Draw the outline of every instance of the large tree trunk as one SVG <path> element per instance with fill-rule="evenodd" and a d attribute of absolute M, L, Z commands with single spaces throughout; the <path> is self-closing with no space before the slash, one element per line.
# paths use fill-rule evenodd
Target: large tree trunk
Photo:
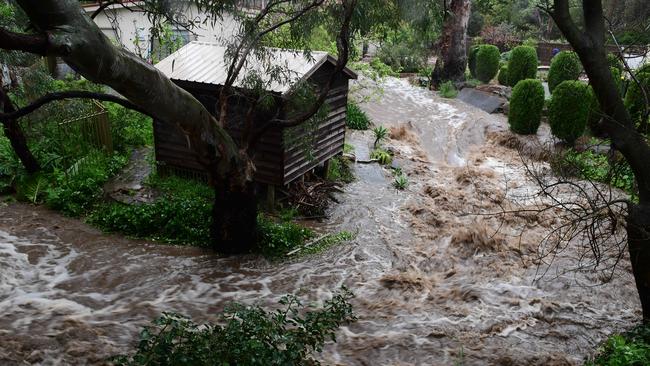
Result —
<path fill-rule="evenodd" d="M 435 66 L 432 76 L 432 83 L 435 88 L 444 81 L 450 80 L 456 82 L 465 80 L 465 72 L 467 65 L 467 28 L 471 11 L 471 4 L 470 0 L 452 0 L 450 6 L 449 12 L 446 16 L 443 28 L 443 33 L 440 45 L 440 54 Z"/>
<path fill-rule="evenodd" d="M 650 205 L 640 205 L 632 207 L 627 220 L 628 248 L 633 272 L 643 311 L 643 317 L 646 322 L 650 321 Z"/>
<path fill-rule="evenodd" d="M 605 116 L 597 129 L 598 133 L 611 139 L 613 147 L 622 153 L 634 173 L 639 189 L 639 205 L 630 203 L 627 221 L 628 244 L 636 283 L 642 305 L 645 322 L 650 320 L 650 239 L 650 170 L 647 165 L 650 160 L 650 149 L 644 136 L 637 131 L 630 115 L 625 107 L 606 60 L 605 37 L 605 22 L 601 0 L 583 0 L 583 7 L 586 31 L 579 29 L 571 18 L 568 0 L 555 0 L 551 15 L 562 32 L 579 56 Z"/>
<path fill-rule="evenodd" d="M 5 136 L 9 139 L 11 146 L 28 173 L 32 174 L 37 172 L 41 169 L 40 165 L 29 149 L 26 138 L 17 120 L 8 120 L 3 123 L 3 128 Z M 13 104 L 5 91 L 0 89 L 0 108 L 5 113 L 10 113 L 15 111 Z"/>
<path fill-rule="evenodd" d="M 211 230 L 211 234 L 214 247 L 218 252 L 226 254 L 235 254 L 248 252 L 254 246 L 257 241 L 257 199 L 254 189 L 254 185 L 250 183 L 243 186 L 230 186 L 229 182 L 226 180 L 215 185 L 215 199 L 212 212 L 213 216 L 213 220 Z"/>

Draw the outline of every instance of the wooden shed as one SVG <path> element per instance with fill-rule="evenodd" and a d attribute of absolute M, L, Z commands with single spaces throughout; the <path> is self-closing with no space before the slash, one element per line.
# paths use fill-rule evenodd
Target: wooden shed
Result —
<path fill-rule="evenodd" d="M 273 186 L 286 185 L 343 151 L 349 79 L 356 79 L 357 75 L 347 67 L 337 76 L 326 101 L 327 116 L 308 126 L 302 125 L 285 130 L 269 129 L 256 145 L 253 158 L 256 168 L 255 181 Z M 155 65 L 161 71 L 175 83 L 195 96 L 212 113 L 216 115 L 219 93 L 227 75 L 227 69 L 224 65 L 225 48 L 216 44 L 201 42 L 191 42 Z M 287 81 L 282 83 L 272 82 L 268 89 L 279 102 L 282 115 L 290 112 L 289 102 L 295 83 L 307 80 L 317 87 L 324 85 L 334 70 L 336 59 L 324 52 L 312 52 L 308 58 L 303 53 L 289 50 L 268 49 L 272 55 L 267 61 L 289 70 Z M 155 156 L 162 168 L 190 175 L 205 174 L 183 134 L 173 126 L 154 121 Z M 226 130 L 237 140 L 241 135 L 243 117 L 247 109 L 246 103 L 243 98 L 231 97 L 229 101 L 229 109 Z M 241 82 L 248 71 L 261 66 L 256 62 L 249 62 L 233 86 L 241 89 Z M 270 119 L 275 112 L 258 112 L 254 118 L 255 124 Z"/>

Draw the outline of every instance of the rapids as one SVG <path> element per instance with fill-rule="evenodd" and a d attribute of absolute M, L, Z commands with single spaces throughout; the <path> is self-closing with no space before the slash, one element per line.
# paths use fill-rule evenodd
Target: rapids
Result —
<path fill-rule="evenodd" d="M 136 343 L 139 329 L 163 311 L 174 311 L 191 316 L 197 322 L 209 322 L 230 301 L 274 306 L 283 294 L 294 293 L 311 302 L 323 301 L 343 284 L 355 292 L 354 309 L 360 320 L 338 331 L 337 343 L 329 343 L 320 357 L 324 364 L 359 365 L 477 365 L 492 364 L 519 365 L 580 364 L 608 334 L 632 326 L 642 315 L 628 264 L 621 265 L 611 282 L 597 286 L 593 275 L 570 272 L 539 278 L 531 257 L 537 242 L 547 229 L 540 218 L 520 216 L 506 222 L 494 217 L 473 214 L 497 211 L 502 203 L 517 199 L 516 195 L 537 190 L 523 170 L 517 153 L 497 142 L 508 133 L 504 116 L 490 115 L 456 100 L 442 99 L 426 90 L 410 86 L 405 80 L 387 78 L 379 87 L 368 81 L 354 93 L 357 100 L 374 88 L 383 91 L 361 104 L 376 124 L 391 127 L 391 138 L 384 144 L 395 153 L 397 163 L 408 177 L 410 185 L 404 192 L 391 187 L 391 173 L 375 164 L 355 164 L 356 181 L 347 185 L 323 222 L 309 224 L 322 231 L 357 231 L 357 239 L 311 257 L 274 265 L 254 256 L 221 258 L 203 249 L 162 245 L 105 234 L 81 222 L 38 207 L 12 203 L 0 208 L 0 364 L 102 364 L 107 356 L 129 351 Z M 373 140 L 371 131 L 348 134 L 348 142 L 355 146 L 358 154 L 366 154 Z M 557 263 L 570 265 L 571 250 Z M 515 232 L 523 227 L 527 231 L 521 242 Z"/>

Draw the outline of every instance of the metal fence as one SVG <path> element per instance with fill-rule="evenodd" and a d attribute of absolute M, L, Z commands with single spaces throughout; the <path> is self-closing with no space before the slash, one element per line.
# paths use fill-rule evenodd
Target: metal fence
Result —
<path fill-rule="evenodd" d="M 96 147 L 110 153 L 113 153 L 113 144 L 111 132 L 111 126 L 108 113 L 101 103 L 93 100 L 93 112 L 82 116 L 66 120 L 60 123 L 59 126 L 66 129 L 74 127 L 80 131 L 81 138 Z"/>

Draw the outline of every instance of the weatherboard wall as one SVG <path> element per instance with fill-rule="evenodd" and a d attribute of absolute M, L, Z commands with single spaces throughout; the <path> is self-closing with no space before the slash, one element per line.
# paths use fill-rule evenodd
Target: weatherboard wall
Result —
<path fill-rule="evenodd" d="M 284 132 L 279 129 L 269 129 L 254 146 L 253 159 L 256 169 L 254 178 L 257 182 L 281 186 L 290 183 L 343 151 L 345 132 L 348 89 L 348 77 L 341 74 L 335 79 L 326 101 L 327 117 L 316 126 L 307 127 L 303 124 Z M 156 120 L 154 124 L 155 151 L 157 160 L 160 164 L 163 171 L 171 171 L 191 176 L 206 176 L 206 172 L 182 132 L 175 126 Z M 193 94 L 211 113 L 216 114 L 217 98 L 219 91 L 219 86 L 201 83 L 173 81 L 178 85 Z M 226 129 L 236 142 L 240 140 L 246 105 L 240 100 L 231 97 Z M 310 77 L 310 81 L 322 87 L 333 70 L 333 65 L 326 63 Z M 270 115 L 258 113 L 253 119 L 255 124 L 260 125 L 269 119 Z"/>

